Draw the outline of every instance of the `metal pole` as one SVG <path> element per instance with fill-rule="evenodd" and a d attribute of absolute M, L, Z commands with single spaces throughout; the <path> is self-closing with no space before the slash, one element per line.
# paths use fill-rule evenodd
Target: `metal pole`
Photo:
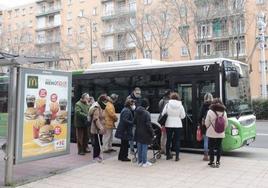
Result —
<path fill-rule="evenodd" d="M 9 75 L 10 80 L 9 84 L 8 101 L 8 128 L 7 147 L 5 159 L 6 160 L 5 165 L 5 185 L 7 186 L 12 185 L 13 173 L 14 154 L 15 138 L 16 115 L 16 109 L 17 83 L 17 74 L 18 68 L 14 66 L 10 66 L 10 77 Z"/>
<path fill-rule="evenodd" d="M 91 55 L 90 53 L 91 57 L 91 66 L 93 63 L 93 50 L 92 37 L 92 22 L 90 18 L 90 41 Z"/>

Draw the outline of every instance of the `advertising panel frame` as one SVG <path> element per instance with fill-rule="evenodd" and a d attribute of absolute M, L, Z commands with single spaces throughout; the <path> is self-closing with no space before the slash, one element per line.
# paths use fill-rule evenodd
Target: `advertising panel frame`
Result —
<path fill-rule="evenodd" d="M 21 163 L 44 159 L 58 156 L 68 154 L 70 153 L 70 142 L 71 120 L 71 95 L 72 79 L 72 75 L 70 72 L 66 72 L 51 70 L 46 70 L 27 68 L 22 68 L 22 66 L 19 70 L 18 89 L 17 111 L 16 132 L 16 139 L 15 160 L 15 164 L 19 164 Z M 48 153 L 40 155 L 35 156 L 23 157 L 23 145 L 24 123 L 24 110 L 26 95 L 26 91 L 25 87 L 26 87 L 25 81 L 27 73 L 28 74 L 39 75 L 43 76 L 45 75 L 52 76 L 50 75 L 57 76 L 61 76 L 66 77 L 68 81 L 67 88 L 68 93 L 66 94 L 68 95 L 67 100 L 67 131 L 66 146 L 65 150 L 60 151 L 52 153 Z"/>

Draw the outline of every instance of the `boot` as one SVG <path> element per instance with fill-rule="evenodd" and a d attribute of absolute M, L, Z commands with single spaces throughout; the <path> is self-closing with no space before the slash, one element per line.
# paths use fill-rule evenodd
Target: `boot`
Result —
<path fill-rule="evenodd" d="M 208 153 L 206 151 L 204 154 L 203 161 L 209 161 Z"/>

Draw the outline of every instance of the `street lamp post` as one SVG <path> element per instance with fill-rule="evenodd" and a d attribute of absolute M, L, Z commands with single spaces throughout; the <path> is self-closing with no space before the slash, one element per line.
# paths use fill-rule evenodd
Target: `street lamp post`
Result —
<path fill-rule="evenodd" d="M 261 68 L 261 72 L 262 90 L 262 96 L 265 100 L 267 97 L 267 90 L 266 72 L 265 55 L 265 27 L 266 29 L 265 17 L 264 13 L 260 13 L 260 15 L 258 17 L 257 25 L 259 30 L 259 34 L 260 50 L 260 56 Z"/>
<path fill-rule="evenodd" d="M 78 16 L 78 18 L 83 18 L 87 20 L 89 22 L 90 26 L 90 61 L 92 65 L 93 63 L 93 51 L 92 36 L 92 32 L 93 34 L 92 29 L 92 20 L 90 18 L 83 16 Z"/>

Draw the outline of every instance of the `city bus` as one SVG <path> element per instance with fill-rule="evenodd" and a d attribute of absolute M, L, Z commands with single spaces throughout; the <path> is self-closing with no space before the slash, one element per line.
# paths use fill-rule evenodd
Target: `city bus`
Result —
<path fill-rule="evenodd" d="M 249 144 L 256 139 L 256 118 L 253 113 L 251 101 L 249 74 L 249 68 L 247 64 L 237 61 L 221 58 L 214 59 L 196 60 L 180 62 L 163 62 L 147 59 L 100 63 L 93 64 L 90 69 L 73 72 L 73 90 L 72 107 L 79 100 L 82 93 L 87 92 L 96 99 L 101 94 L 105 93 L 110 94 L 115 93 L 119 95 L 119 99 L 115 104 L 116 111 L 119 115 L 123 107 L 125 99 L 132 91 L 136 87 L 141 88 L 142 93 L 142 97 L 148 99 L 150 104 L 149 110 L 151 114 L 152 123 L 156 125 L 159 114 L 158 104 L 164 93 L 168 89 L 178 92 L 181 97 L 182 102 L 186 112 L 186 117 L 183 121 L 183 129 L 181 137 L 181 146 L 186 149 L 202 149 L 202 142 L 196 141 L 196 132 L 200 108 L 202 104 L 204 95 L 208 92 L 212 93 L 214 97 L 221 98 L 227 108 L 228 120 L 228 127 L 226 130 L 226 135 L 223 140 L 222 147 L 224 151 L 228 151 L 236 149 Z M 72 140 L 76 139 L 72 130 Z"/>

